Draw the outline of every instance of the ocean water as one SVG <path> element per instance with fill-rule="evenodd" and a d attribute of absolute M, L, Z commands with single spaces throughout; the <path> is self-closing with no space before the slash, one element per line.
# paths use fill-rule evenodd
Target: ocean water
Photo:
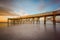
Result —
<path fill-rule="evenodd" d="M 8 26 L 8 23 L 0 23 L 0 28 L 4 28 Z"/>
<path fill-rule="evenodd" d="M 53 23 L 49 21 L 48 20 L 46 24 L 45 25 L 43 21 L 41 21 L 40 24 L 32 24 L 28 23 L 22 24 L 11 25 L 7 26 L 9 24 L 5 23 L 1 23 L 0 26 L 1 27 L 3 28 L 1 29 L 0 30 L 0 40 L 60 40 L 60 23 L 56 23 L 56 25 L 53 25 Z"/>

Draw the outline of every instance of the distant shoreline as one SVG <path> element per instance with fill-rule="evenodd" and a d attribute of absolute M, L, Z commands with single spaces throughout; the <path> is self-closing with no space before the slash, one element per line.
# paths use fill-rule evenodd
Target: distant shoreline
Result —
<path fill-rule="evenodd" d="M 1 23 L 9 23 L 7 22 L 0 22 Z"/>

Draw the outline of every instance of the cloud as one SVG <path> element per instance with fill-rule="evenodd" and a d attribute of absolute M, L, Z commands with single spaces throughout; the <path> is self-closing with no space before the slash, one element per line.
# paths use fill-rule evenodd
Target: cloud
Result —
<path fill-rule="evenodd" d="M 9 8 L 10 9 L 14 8 L 13 2 L 15 1 L 11 0 L 0 0 L 0 7 Z"/>
<path fill-rule="evenodd" d="M 18 9 L 21 7 L 17 4 L 16 3 L 24 1 L 22 0 L 0 0 L 0 7 L 6 8 L 11 10 L 13 12 L 17 9 Z"/>
<path fill-rule="evenodd" d="M 38 10 L 41 11 L 49 7 L 52 7 L 54 5 L 60 5 L 60 0 L 47 0 L 47 2 L 43 0 L 39 1 L 41 2 L 38 6 Z"/>
<path fill-rule="evenodd" d="M 23 16 L 23 15 L 27 15 L 29 14 L 25 13 L 24 9 L 19 7 L 15 5 L 13 5 L 15 2 L 15 0 L 0 0 L 0 7 L 6 8 L 11 10 L 9 11 L 12 11 L 14 13 L 15 10 L 19 8 L 20 8 L 20 10 L 15 12 L 17 14 Z M 16 1 L 18 2 L 19 0 Z"/>
<path fill-rule="evenodd" d="M 60 0 L 51 0 L 52 3 L 60 3 Z"/>
<path fill-rule="evenodd" d="M 14 12 L 17 14 L 21 16 L 25 16 L 30 14 L 26 13 L 25 9 L 24 11 L 23 8 L 20 8 L 20 10 Z"/>
<path fill-rule="evenodd" d="M 56 9 L 56 10 L 60 10 L 60 7 Z"/>
<path fill-rule="evenodd" d="M 46 5 L 47 6 L 45 2 L 42 0 L 41 1 L 41 2 L 38 6 L 38 10 L 41 11 L 41 10 L 45 9 Z"/>
<path fill-rule="evenodd" d="M 30 15 L 28 13 L 20 12 L 15 12 L 21 16 L 23 16 Z"/>
<path fill-rule="evenodd" d="M 0 4 L 3 5 L 8 5 L 6 6 L 11 5 L 12 2 L 13 4 L 13 0 L 0 0 Z"/>

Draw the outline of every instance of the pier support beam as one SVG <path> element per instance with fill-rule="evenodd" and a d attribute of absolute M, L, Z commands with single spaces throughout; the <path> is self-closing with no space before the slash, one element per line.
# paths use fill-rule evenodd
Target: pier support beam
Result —
<path fill-rule="evenodd" d="M 53 17 L 53 25 L 56 25 L 56 18 L 55 20 L 56 16 L 54 14 Z"/>
<path fill-rule="evenodd" d="M 19 24 L 19 19 L 17 19 L 17 24 Z"/>
<path fill-rule="evenodd" d="M 27 19 L 23 19 L 23 25 L 25 23 Z"/>
<path fill-rule="evenodd" d="M 30 18 L 29 17 L 27 21 L 28 21 L 29 24 L 30 22 Z"/>
<path fill-rule="evenodd" d="M 8 17 L 8 23 L 7 21 L 9 27 L 9 22 L 10 24 L 9 19 Z"/>
<path fill-rule="evenodd" d="M 36 21 L 36 24 L 40 24 L 40 17 L 38 17 Z"/>
<path fill-rule="evenodd" d="M 46 24 L 46 16 L 44 16 L 44 24 Z"/>
<path fill-rule="evenodd" d="M 11 24 L 13 24 L 13 20 L 11 20 Z"/>
<path fill-rule="evenodd" d="M 20 23 L 20 19 L 18 19 L 18 25 Z"/>
<path fill-rule="evenodd" d="M 8 25 L 9 23 L 9 18 L 8 20 Z"/>
<path fill-rule="evenodd" d="M 20 19 L 20 25 L 22 23 L 22 19 Z"/>
<path fill-rule="evenodd" d="M 24 21 L 26 22 L 23 23 L 27 23 L 27 18 L 26 17 Z"/>
<path fill-rule="evenodd" d="M 32 19 L 32 23 L 34 24 L 35 20 L 34 21 L 34 16 Z"/>
<path fill-rule="evenodd" d="M 13 24 L 15 24 L 15 20 L 13 20 Z"/>
<path fill-rule="evenodd" d="M 23 25 L 25 23 L 25 19 L 23 19 Z"/>
<path fill-rule="evenodd" d="M 21 19 L 21 24 L 23 24 L 23 19 Z"/>

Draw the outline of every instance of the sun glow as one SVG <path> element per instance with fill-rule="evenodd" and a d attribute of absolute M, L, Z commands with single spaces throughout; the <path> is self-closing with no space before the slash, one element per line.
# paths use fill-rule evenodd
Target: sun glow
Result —
<path fill-rule="evenodd" d="M 8 18 L 16 18 L 18 16 L 0 16 L 0 22 L 7 22 Z"/>

